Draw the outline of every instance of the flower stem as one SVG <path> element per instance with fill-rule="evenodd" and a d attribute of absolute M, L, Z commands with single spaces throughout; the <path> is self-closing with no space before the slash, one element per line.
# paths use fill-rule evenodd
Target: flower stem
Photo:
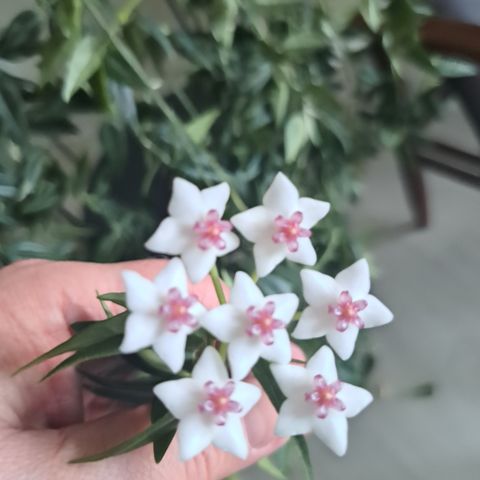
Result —
<path fill-rule="evenodd" d="M 226 300 L 224 292 L 221 283 L 221 281 L 218 270 L 216 264 L 212 269 L 210 273 L 210 276 L 212 280 L 218 300 L 221 305 L 225 304 Z"/>

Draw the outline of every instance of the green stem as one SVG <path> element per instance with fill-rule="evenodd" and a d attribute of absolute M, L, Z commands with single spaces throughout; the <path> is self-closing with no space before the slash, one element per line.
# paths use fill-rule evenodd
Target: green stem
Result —
<path fill-rule="evenodd" d="M 218 270 L 216 264 L 212 269 L 210 273 L 210 276 L 212 280 L 218 300 L 221 305 L 225 304 L 226 300 L 221 283 L 221 281 Z"/>

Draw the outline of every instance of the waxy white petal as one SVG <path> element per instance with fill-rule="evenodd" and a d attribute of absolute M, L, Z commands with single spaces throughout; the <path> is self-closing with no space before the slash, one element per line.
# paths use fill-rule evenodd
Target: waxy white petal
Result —
<path fill-rule="evenodd" d="M 287 398 L 293 397 L 294 398 L 305 393 L 311 389 L 312 383 L 312 377 L 308 371 L 303 366 L 295 365 L 271 365 L 270 368 L 275 379 L 279 387 Z"/>
<path fill-rule="evenodd" d="M 292 357 L 290 342 L 289 336 L 287 331 L 283 328 L 274 330 L 273 336 L 273 340 L 274 340 L 272 345 L 262 345 L 261 357 L 269 361 L 282 364 L 286 364 L 290 362 Z"/>
<path fill-rule="evenodd" d="M 299 199 L 298 206 L 303 215 L 303 220 L 301 226 L 308 229 L 312 228 L 315 224 L 327 215 L 330 209 L 330 205 L 328 202 L 320 201 L 312 198 L 304 197 Z"/>
<path fill-rule="evenodd" d="M 314 354 L 306 364 L 306 368 L 312 378 L 316 375 L 320 374 L 324 377 L 325 381 L 329 384 L 334 382 L 338 379 L 334 355 L 331 349 L 327 346 L 323 346 Z"/>
<path fill-rule="evenodd" d="M 248 443 L 246 439 L 242 423 L 239 417 L 235 417 L 232 415 L 224 426 L 218 427 L 215 431 L 213 440 L 213 444 L 217 447 L 242 459 L 246 459 L 248 455 Z"/>
<path fill-rule="evenodd" d="M 361 259 L 339 273 L 335 278 L 335 279 L 343 290 L 348 290 L 353 299 L 353 300 L 362 299 L 367 295 L 370 289 L 370 276 L 368 263 L 365 259 Z"/>
<path fill-rule="evenodd" d="M 153 343 L 153 349 L 164 363 L 171 369 L 173 373 L 177 373 L 182 369 L 185 359 L 185 353 L 187 334 L 184 330 L 186 328 L 182 326 L 182 329 L 175 333 L 167 331 L 162 332 L 155 340 Z"/>
<path fill-rule="evenodd" d="M 266 237 L 271 238 L 273 231 L 274 219 L 276 215 L 274 214 L 264 206 L 257 206 L 233 216 L 230 220 L 236 229 L 250 242 L 256 242 Z"/>
<path fill-rule="evenodd" d="M 183 462 L 190 459 L 197 455 L 211 444 L 215 433 L 215 425 L 209 421 L 204 415 L 198 414 L 193 414 L 180 420 L 178 427 L 180 457 Z"/>
<path fill-rule="evenodd" d="M 225 182 L 216 185 L 202 190 L 200 192 L 204 214 L 211 210 L 216 210 L 221 218 L 224 213 L 227 202 L 229 198 L 230 192 L 230 186 Z"/>
<path fill-rule="evenodd" d="M 212 248 L 205 250 L 200 249 L 197 245 L 193 244 L 184 250 L 181 256 L 186 268 L 189 278 L 193 283 L 197 283 L 206 277 L 215 264 L 217 256 L 216 252 L 217 250 Z"/>
<path fill-rule="evenodd" d="M 239 380 L 245 378 L 259 359 L 262 349 L 262 341 L 257 337 L 251 337 L 244 335 L 233 340 L 228 347 L 228 357 L 230 368 L 232 372 L 232 378 Z"/>
<path fill-rule="evenodd" d="M 205 313 L 200 320 L 201 325 L 220 341 L 225 342 L 231 342 L 236 337 L 244 332 L 245 328 L 245 314 L 232 305 L 228 304 L 224 304 Z"/>
<path fill-rule="evenodd" d="M 168 211 L 171 216 L 176 218 L 187 225 L 193 225 L 203 214 L 203 200 L 200 191 L 196 185 L 184 179 L 176 177 L 173 182 L 172 196 L 168 207 Z"/>
<path fill-rule="evenodd" d="M 131 313 L 128 317 L 125 326 L 125 333 L 121 344 L 119 348 L 120 352 L 126 354 L 133 353 L 150 346 L 155 339 L 159 328 L 159 321 L 158 317 L 141 313 Z"/>
<path fill-rule="evenodd" d="M 177 419 L 181 419 L 189 415 L 196 413 L 201 399 L 202 390 L 196 381 L 189 378 L 167 381 L 156 385 L 153 390 L 155 394 L 165 406 Z"/>
<path fill-rule="evenodd" d="M 343 413 L 348 418 L 356 416 L 363 410 L 373 401 L 373 397 L 371 393 L 363 388 L 342 382 L 342 387 L 337 396 L 346 405 L 346 409 Z"/>
<path fill-rule="evenodd" d="M 123 271 L 122 275 L 126 291 L 126 302 L 130 311 L 135 312 L 149 314 L 155 314 L 159 306 L 159 295 L 153 283 L 136 272 L 132 271 Z"/>
<path fill-rule="evenodd" d="M 324 311 L 320 313 L 318 309 L 310 306 L 304 310 L 292 335 L 293 338 L 302 339 L 309 339 L 321 337 L 327 334 L 334 327 L 334 323 L 328 314 L 327 307 L 325 307 Z"/>
<path fill-rule="evenodd" d="M 261 397 L 261 390 L 256 386 L 249 383 L 237 381 L 235 383 L 235 388 L 231 396 L 232 400 L 236 401 L 242 406 L 242 410 L 237 415 L 240 417 L 244 417 L 257 403 Z"/>
<path fill-rule="evenodd" d="M 365 328 L 370 328 L 385 325 L 393 320 L 393 313 L 379 300 L 375 297 L 371 295 L 367 295 L 365 299 L 367 302 L 367 308 L 360 312 L 360 316 L 365 324 Z"/>
<path fill-rule="evenodd" d="M 267 296 L 264 300 L 264 304 L 271 301 L 275 304 L 275 309 L 273 317 L 282 321 L 286 325 L 290 322 L 297 310 L 299 302 L 297 295 L 290 293 L 283 294 L 276 294 Z"/>
<path fill-rule="evenodd" d="M 313 433 L 320 439 L 338 456 L 342 456 L 346 453 L 348 440 L 348 424 L 346 418 L 342 413 L 330 410 L 327 417 L 323 419 L 316 418 L 313 424 Z"/>
<path fill-rule="evenodd" d="M 305 265 L 312 266 L 316 263 L 317 259 L 317 255 L 315 250 L 309 238 L 298 238 L 298 250 L 294 252 L 290 252 L 287 250 L 286 258 L 291 261 Z"/>
<path fill-rule="evenodd" d="M 305 401 L 295 399 L 287 399 L 281 406 L 275 430 L 276 435 L 283 437 L 285 437 L 310 433 L 314 422 L 311 410 Z"/>
<path fill-rule="evenodd" d="M 256 269 L 258 277 L 265 277 L 270 273 L 286 258 L 287 248 L 284 244 L 278 243 L 274 243 L 271 238 L 265 238 L 254 244 L 254 257 Z"/>
<path fill-rule="evenodd" d="M 272 183 L 263 197 L 263 204 L 268 208 L 278 214 L 285 216 L 289 216 L 298 209 L 298 202 L 299 198 L 298 191 L 293 184 L 283 173 L 279 172 L 275 177 Z"/>
<path fill-rule="evenodd" d="M 303 294 L 305 299 L 309 305 L 318 306 L 322 308 L 327 304 L 335 302 L 340 294 L 340 290 L 336 281 L 331 277 L 322 273 L 307 269 L 305 269 L 300 272 L 302 282 Z"/>
<path fill-rule="evenodd" d="M 356 340 L 358 336 L 359 329 L 355 325 L 350 325 L 346 331 L 340 332 L 333 328 L 330 332 L 328 332 L 326 337 L 328 342 L 335 351 L 340 358 L 345 361 L 349 359 L 353 353 L 355 346 Z"/>
<path fill-rule="evenodd" d="M 226 368 L 221 359 L 217 351 L 212 346 L 207 346 L 194 367 L 192 373 L 192 377 L 202 385 L 209 381 L 212 381 L 217 384 L 223 386 L 227 381 L 229 379 Z"/>
<path fill-rule="evenodd" d="M 239 247 L 240 243 L 238 236 L 231 232 L 223 232 L 222 237 L 225 242 L 225 248 L 221 249 L 213 248 L 216 253 L 216 255 L 220 257 L 228 254 L 235 250 Z"/>
<path fill-rule="evenodd" d="M 261 291 L 250 276 L 243 272 L 237 272 L 234 277 L 234 281 L 230 296 L 230 303 L 242 311 L 246 311 L 250 306 L 263 307 L 264 303 L 264 297 Z"/>
<path fill-rule="evenodd" d="M 145 248 L 156 253 L 162 253 L 170 255 L 179 255 L 189 244 L 194 236 L 191 227 L 185 225 L 175 218 L 171 217 L 167 217 L 162 221 L 153 234 L 147 241 L 145 244 Z"/>
<path fill-rule="evenodd" d="M 154 279 L 154 283 L 159 293 L 164 297 L 170 289 L 174 288 L 178 289 L 183 296 L 188 295 L 187 282 L 187 276 L 185 268 L 182 262 L 179 258 L 172 258 Z"/>

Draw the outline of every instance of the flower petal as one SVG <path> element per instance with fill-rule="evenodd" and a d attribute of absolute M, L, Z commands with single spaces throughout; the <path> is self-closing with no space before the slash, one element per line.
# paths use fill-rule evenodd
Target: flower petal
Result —
<path fill-rule="evenodd" d="M 279 387 L 287 398 L 298 398 L 302 399 L 305 392 L 311 390 L 312 384 L 311 376 L 307 370 L 304 367 L 296 365 L 271 365 L 270 368 L 273 375 Z"/>
<path fill-rule="evenodd" d="M 301 226 L 308 229 L 312 228 L 315 224 L 327 215 L 330 209 L 330 203 L 314 199 L 312 198 L 304 197 L 299 199 L 298 206 L 303 215 L 303 220 Z"/>
<path fill-rule="evenodd" d="M 230 186 L 225 182 L 223 182 L 214 186 L 201 190 L 200 194 L 202 198 L 204 214 L 211 210 L 216 210 L 221 218 L 224 213 L 225 209 L 230 193 Z"/>
<path fill-rule="evenodd" d="M 217 351 L 212 346 L 207 346 L 194 367 L 192 373 L 192 377 L 202 385 L 208 381 L 212 381 L 217 384 L 223 384 L 229 379 L 228 374 L 225 366 Z"/>
<path fill-rule="evenodd" d="M 197 283 L 207 276 L 209 272 L 214 266 L 217 257 L 215 249 L 211 248 L 207 250 L 203 250 L 195 245 L 191 245 L 182 253 L 181 257 L 185 265 L 189 278 L 193 283 Z"/>
<path fill-rule="evenodd" d="M 271 237 L 273 232 L 274 220 L 275 215 L 263 206 L 257 206 L 233 216 L 230 220 L 236 229 L 250 242 L 257 242 L 266 236 Z"/>
<path fill-rule="evenodd" d="M 364 311 L 360 312 L 360 316 L 364 322 L 366 328 L 370 328 L 385 325 L 393 320 L 393 313 L 379 300 L 375 297 L 371 295 L 367 295 L 365 299 L 367 302 L 367 307 Z"/>
<path fill-rule="evenodd" d="M 193 225 L 198 218 L 202 216 L 203 212 L 203 200 L 200 191 L 196 185 L 184 179 L 176 177 L 173 182 L 172 196 L 168 207 L 168 211 L 171 216 L 176 218 L 186 225 Z"/>
<path fill-rule="evenodd" d="M 235 384 L 235 388 L 231 396 L 232 400 L 236 401 L 242 406 L 242 410 L 238 414 L 239 417 L 244 417 L 255 405 L 260 399 L 261 395 L 261 390 L 256 386 L 246 382 L 237 381 Z"/>
<path fill-rule="evenodd" d="M 324 419 L 316 418 L 313 423 L 313 433 L 321 440 L 338 456 L 342 456 L 346 453 L 348 441 L 348 424 L 345 416 L 340 413 L 330 410 L 328 416 Z"/>
<path fill-rule="evenodd" d="M 287 252 L 286 258 L 291 261 L 294 262 L 309 266 L 313 266 L 317 260 L 317 255 L 315 250 L 310 239 L 308 238 L 298 238 L 298 250 L 294 252 Z"/>
<path fill-rule="evenodd" d="M 273 336 L 273 344 L 269 345 L 262 345 L 261 357 L 271 362 L 282 364 L 286 364 L 290 362 L 292 357 L 290 342 L 289 336 L 287 331 L 282 328 L 274 331 Z"/>
<path fill-rule="evenodd" d="M 152 235 L 145 244 L 145 248 L 156 253 L 162 253 L 170 255 L 178 255 L 187 247 L 192 240 L 193 236 L 193 232 L 191 228 L 173 217 L 166 217 L 160 224 Z"/>
<path fill-rule="evenodd" d="M 299 302 L 297 295 L 290 293 L 286 293 L 284 294 L 276 294 L 265 297 L 264 302 L 266 303 L 272 301 L 275 305 L 275 310 L 273 315 L 275 318 L 280 320 L 286 325 L 290 322 L 297 310 Z"/>
<path fill-rule="evenodd" d="M 279 172 L 275 177 L 272 183 L 263 197 L 263 204 L 269 209 L 278 214 L 288 216 L 298 209 L 297 208 L 299 198 L 298 191 L 293 184 L 283 173 Z"/>
<path fill-rule="evenodd" d="M 185 332 L 185 326 L 180 331 L 175 333 L 167 331 L 165 331 L 159 335 L 153 344 L 153 349 L 164 363 L 171 369 L 173 373 L 177 373 L 182 369 L 185 359 L 185 352 L 187 335 Z"/>
<path fill-rule="evenodd" d="M 305 269 L 300 272 L 302 283 L 303 293 L 304 297 L 308 304 L 315 306 L 323 307 L 335 301 L 340 293 L 340 289 L 336 281 L 332 277 L 316 271 L 308 269 Z"/>
<path fill-rule="evenodd" d="M 350 325 L 346 331 L 340 332 L 333 328 L 330 332 L 328 332 L 326 337 L 328 342 L 335 351 L 340 358 L 345 361 L 349 359 L 353 353 L 355 345 L 359 330 L 354 325 Z"/>
<path fill-rule="evenodd" d="M 242 423 L 240 418 L 231 415 L 225 425 L 215 429 L 215 433 L 213 439 L 213 444 L 218 448 L 234 455 L 242 459 L 247 459 L 249 447 L 245 435 Z"/>
<path fill-rule="evenodd" d="M 159 296 L 157 291 L 153 282 L 143 277 L 139 273 L 132 271 L 123 271 L 122 276 L 126 291 L 126 302 L 130 311 L 148 314 L 154 314 L 159 306 Z"/>
<path fill-rule="evenodd" d="M 270 273 L 286 258 L 287 250 L 286 246 L 283 244 L 276 244 L 269 238 L 263 239 L 254 245 L 254 257 L 257 275 L 260 277 L 265 277 Z"/>
<path fill-rule="evenodd" d="M 297 400 L 287 399 L 282 405 L 280 409 L 275 430 L 276 435 L 283 437 L 306 434 L 311 432 L 314 421 L 311 410 L 307 408 L 305 402 Z"/>
<path fill-rule="evenodd" d="M 222 237 L 225 242 L 225 248 L 223 249 L 214 248 L 216 255 L 220 257 L 228 254 L 235 250 L 239 247 L 240 243 L 239 237 L 235 234 L 231 232 L 223 232 Z"/>
<path fill-rule="evenodd" d="M 349 291 L 354 300 L 358 300 L 367 295 L 370 289 L 370 280 L 369 267 L 367 262 L 364 258 L 356 262 L 349 267 L 338 273 L 335 279 L 340 285 L 342 289 Z"/>
<path fill-rule="evenodd" d="M 215 425 L 207 420 L 204 415 L 196 414 L 184 418 L 179 423 L 178 428 L 180 457 L 182 461 L 189 460 L 198 454 L 211 444 L 215 433 Z"/>
<path fill-rule="evenodd" d="M 201 388 L 195 380 L 188 378 L 175 380 L 163 382 L 155 386 L 153 390 L 155 394 L 165 406 L 178 420 L 197 412 L 198 404 L 201 400 L 201 396 L 203 392 Z"/>
<path fill-rule="evenodd" d="M 244 327 L 245 314 L 241 312 L 235 307 L 229 304 L 224 304 L 205 313 L 200 320 L 201 325 L 214 336 L 222 342 L 230 342 L 238 335 L 240 330 Z"/>
<path fill-rule="evenodd" d="M 260 339 L 256 337 L 248 337 L 246 335 L 235 339 L 228 345 L 228 358 L 230 367 L 232 374 L 232 378 L 239 380 L 245 378 L 259 359 L 262 349 L 262 344 Z"/>
<path fill-rule="evenodd" d="M 266 302 L 261 291 L 249 275 L 243 272 L 237 272 L 235 275 L 233 285 L 230 296 L 230 303 L 242 311 L 246 311 L 250 306 L 261 307 Z"/>
<path fill-rule="evenodd" d="M 154 279 L 154 283 L 159 293 L 163 296 L 172 288 L 176 288 L 181 292 L 182 296 L 188 295 L 187 282 L 187 276 L 184 264 L 179 258 L 172 258 Z"/>
<path fill-rule="evenodd" d="M 323 376 L 325 380 L 328 384 L 335 382 L 338 378 L 335 362 L 334 354 L 331 349 L 327 346 L 323 346 L 313 355 L 307 363 L 306 368 L 309 373 L 312 377 L 319 374 Z"/>
<path fill-rule="evenodd" d="M 317 308 L 307 307 L 303 312 L 295 329 L 292 334 L 292 337 L 303 340 L 321 337 L 327 334 L 328 331 L 335 327 L 334 323 L 326 310 L 322 313 L 319 312 Z"/>
<path fill-rule="evenodd" d="M 370 392 L 362 388 L 346 383 L 342 383 L 342 387 L 336 396 L 345 403 L 346 409 L 342 413 L 348 418 L 353 417 L 357 415 L 373 401 L 373 397 Z"/>
<path fill-rule="evenodd" d="M 136 352 L 151 345 L 155 340 L 159 327 L 159 320 L 157 317 L 140 313 L 131 313 L 128 317 L 125 326 L 125 331 L 122 343 L 119 348 L 120 352 L 127 354 Z"/>

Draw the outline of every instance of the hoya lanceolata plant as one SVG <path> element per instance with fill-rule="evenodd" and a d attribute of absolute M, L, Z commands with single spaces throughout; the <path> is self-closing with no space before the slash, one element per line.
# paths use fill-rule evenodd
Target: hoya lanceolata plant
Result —
<path fill-rule="evenodd" d="M 108 293 L 99 296 L 108 318 L 95 322 L 81 322 L 73 325 L 74 334 L 70 339 L 31 362 L 25 368 L 67 352 L 73 354 L 48 373 L 46 378 L 62 369 L 79 363 L 86 384 L 94 393 L 135 404 L 151 402 L 151 426 L 133 438 L 108 450 L 74 461 L 92 461 L 126 452 L 152 442 L 156 461 L 160 462 L 172 439 L 177 433 L 181 460 L 188 461 L 210 445 L 246 459 L 249 449 L 241 421 L 261 398 L 260 384 L 278 411 L 275 435 L 294 438 L 307 465 L 307 472 L 311 477 L 311 468 L 304 435 L 313 434 L 340 457 L 347 451 L 347 422 L 371 403 L 373 398 L 367 390 L 342 381 L 337 375 L 335 354 L 342 360 L 348 360 L 354 351 L 359 330 L 388 324 L 394 317 L 389 309 L 370 293 L 369 266 L 363 258 L 333 277 L 313 269 L 318 257 L 311 241 L 315 226 L 329 213 L 330 204 L 317 199 L 300 197 L 297 189 L 284 174 L 278 173 L 264 195 L 262 204 L 238 213 L 228 220 L 223 217 L 230 194 L 229 184 L 223 183 L 201 190 L 185 179 L 175 178 L 167 216 L 146 243 L 147 250 L 170 256 L 154 279 L 148 279 L 132 271 L 123 271 L 125 293 Z M 269 275 L 285 259 L 305 267 L 300 272 L 303 300 L 293 293 L 263 294 L 256 280 Z M 255 272 L 236 272 L 229 290 L 224 287 L 217 268 L 217 259 L 229 254 L 241 246 L 239 234 L 252 244 Z M 100 379 L 90 366 L 92 361 L 116 356 L 123 361 L 121 378 Z M 208 309 L 191 290 L 192 285 L 205 280 L 209 275 L 218 297 L 218 306 Z M 292 357 L 292 342 L 318 338 L 318 349 L 306 360 Z M 125 308 L 114 316 L 106 305 L 107 300 Z M 247 380 L 253 375 L 259 382 L 255 385 Z"/>

